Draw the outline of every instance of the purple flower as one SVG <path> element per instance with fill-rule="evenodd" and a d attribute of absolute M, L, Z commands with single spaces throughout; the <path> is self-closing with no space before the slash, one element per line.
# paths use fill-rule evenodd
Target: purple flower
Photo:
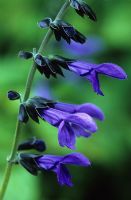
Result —
<path fill-rule="evenodd" d="M 42 170 L 52 171 L 56 173 L 57 175 L 57 179 L 60 185 L 74 186 L 73 185 L 71 180 L 71 176 L 68 170 L 65 165 L 74 165 L 87 167 L 90 166 L 90 161 L 83 155 L 79 153 L 72 153 L 65 156 L 47 155 L 43 155 L 39 156 L 31 154 L 25 154 L 21 153 L 20 155 L 19 153 L 19 160 L 18 162 L 27 170 L 32 174 L 35 175 L 39 174 L 38 173 L 38 171 L 44 171 Z"/>
<path fill-rule="evenodd" d="M 99 78 L 98 75 L 101 74 L 119 79 L 126 79 L 127 77 L 127 76 L 123 69 L 117 65 L 112 63 L 109 63 L 95 64 L 82 61 L 69 59 L 59 56 L 53 56 L 48 58 L 44 57 L 39 54 L 38 53 L 35 57 L 35 61 L 37 64 L 37 68 L 43 75 L 43 72 L 48 79 L 50 76 L 51 75 L 56 77 L 57 72 L 58 73 L 62 75 L 63 75 L 61 68 L 66 68 L 64 69 L 72 71 L 74 72 L 80 76 L 82 76 L 89 80 L 93 87 L 94 91 L 98 94 L 103 95 L 103 93 L 101 90 L 99 82 Z M 20 57 L 22 54 L 22 58 L 24 56 L 25 58 L 28 57 L 28 52 L 24 52 L 20 52 Z M 46 65 L 44 65 L 45 59 L 46 61 Z M 52 71 L 49 70 L 52 69 Z M 47 65 L 48 62 L 48 67 Z M 54 74 L 53 72 L 54 70 Z"/>
<path fill-rule="evenodd" d="M 35 159 L 36 162 L 38 166 L 41 170 L 45 169 L 46 170 L 50 170 L 56 173 L 57 175 L 57 179 L 60 185 L 74 186 L 73 185 L 71 181 L 71 176 L 68 170 L 65 165 L 69 164 L 70 165 L 84 166 L 85 167 L 90 166 L 90 162 L 86 157 L 79 153 L 73 153 L 65 156 L 63 156 L 47 155 L 41 156 Z"/>
<path fill-rule="evenodd" d="M 79 136 L 88 137 L 93 133 L 97 131 L 97 126 L 93 118 L 100 119 L 98 120 L 103 120 L 104 116 L 101 110 L 96 106 L 92 104 L 86 103 L 88 104 L 77 105 L 61 103 L 57 102 L 59 103 L 54 103 L 53 107 L 45 109 L 46 108 L 36 108 L 37 111 L 40 117 L 45 120 L 52 125 L 58 128 L 58 137 L 59 143 L 62 147 L 66 146 L 71 149 L 75 148 L 76 137 L 81 137 Z"/>
<path fill-rule="evenodd" d="M 94 64 L 90 63 L 81 61 L 74 61 L 76 62 L 72 62 L 68 63 L 68 66 L 70 70 L 78 74 L 79 75 L 84 77 L 89 80 L 93 87 L 94 91 L 98 94 L 103 95 L 103 93 L 100 88 L 99 80 L 98 76 L 99 74 L 103 74 L 114 78 L 122 79 L 126 79 L 127 77 L 127 76 L 123 69 L 117 65 L 112 63 L 110 63 Z"/>

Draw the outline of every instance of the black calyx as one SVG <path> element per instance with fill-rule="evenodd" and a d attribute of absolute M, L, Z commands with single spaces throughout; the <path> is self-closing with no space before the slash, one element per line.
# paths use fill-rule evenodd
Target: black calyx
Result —
<path fill-rule="evenodd" d="M 66 42 L 70 44 L 71 42 L 71 40 L 73 40 L 79 43 L 83 44 L 86 40 L 85 36 L 83 35 L 78 31 L 70 24 L 62 20 L 58 20 L 52 21 L 50 19 L 50 23 L 49 21 L 48 25 L 52 30 L 54 33 L 55 37 L 57 41 L 60 41 L 62 37 L 65 41 L 66 39 Z M 45 28 L 45 25 L 46 19 L 45 19 L 38 23 L 39 27 L 44 28 Z M 43 25 L 41 24 L 44 23 Z"/>
<path fill-rule="evenodd" d="M 27 101 L 21 104 L 20 103 L 19 114 L 19 121 L 24 122 L 22 123 L 27 123 L 29 119 L 29 117 L 34 121 L 37 123 L 39 123 L 39 115 L 37 111 L 37 108 L 41 108 L 46 109 L 49 107 L 53 107 L 55 102 L 52 101 L 41 97 L 34 97 L 27 100 Z"/>
<path fill-rule="evenodd" d="M 49 100 L 45 98 L 37 96 L 31 98 L 27 101 L 27 105 L 31 105 L 35 107 L 36 108 L 45 108 L 45 109 L 49 107 L 53 107 L 55 102 L 51 100 Z"/>
<path fill-rule="evenodd" d="M 27 123 L 29 119 L 29 118 L 26 108 L 25 103 L 21 104 L 20 103 L 19 112 L 18 118 L 19 120 L 20 121 L 24 123 Z"/>
<path fill-rule="evenodd" d="M 38 156 L 33 154 L 27 154 L 21 153 L 19 154 L 18 155 L 18 163 L 19 163 L 29 172 L 33 175 L 37 176 L 38 175 L 38 171 L 39 169 L 36 162 L 35 163 L 35 158 Z"/>
<path fill-rule="evenodd" d="M 58 74 L 64 77 L 64 75 L 62 69 L 63 68 L 69 70 L 67 62 L 68 60 L 72 60 L 70 59 L 66 59 L 62 57 L 58 56 L 53 56 L 45 57 L 40 54 L 37 54 L 34 59 L 36 64 L 38 65 L 36 66 L 38 70 L 41 74 L 43 74 L 48 78 L 50 78 L 50 76 L 53 76 L 55 79 L 57 75 Z"/>
<path fill-rule="evenodd" d="M 81 0 L 70 0 L 70 4 L 72 8 L 73 7 L 77 13 L 78 14 L 82 17 L 84 17 L 84 15 L 88 16 L 91 20 L 96 21 L 97 21 L 97 19 L 96 15 L 90 6 L 85 2 Z"/>

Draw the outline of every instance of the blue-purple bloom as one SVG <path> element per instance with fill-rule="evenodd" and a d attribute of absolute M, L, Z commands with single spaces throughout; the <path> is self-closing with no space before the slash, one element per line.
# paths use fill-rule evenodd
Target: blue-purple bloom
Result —
<path fill-rule="evenodd" d="M 56 173 L 59 184 L 62 185 L 73 186 L 71 179 L 71 176 L 66 166 L 67 165 L 74 165 L 87 167 L 90 166 L 90 162 L 88 158 L 87 158 L 83 155 L 79 153 L 72 153 L 65 156 L 47 155 L 42 155 L 40 156 L 32 154 L 22 154 L 22 152 L 19 156 L 19 160 L 18 162 L 27 170 L 33 175 L 37 175 L 38 173 L 38 171 L 44 171 L 42 170 L 52 171 Z"/>
<path fill-rule="evenodd" d="M 123 69 L 119 66 L 115 64 L 111 63 L 109 63 L 95 64 L 83 61 L 76 60 L 65 58 L 64 57 L 55 55 L 56 56 L 43 57 L 42 55 L 38 54 L 34 55 L 34 57 L 32 53 L 32 55 L 34 58 L 35 63 L 37 64 L 36 66 L 40 73 L 43 74 L 48 78 L 50 78 L 51 75 L 56 78 L 56 75 L 59 74 L 62 76 L 64 76 L 63 72 L 62 72 L 61 68 L 72 71 L 79 75 L 80 76 L 84 77 L 89 80 L 92 85 L 95 92 L 100 95 L 104 95 L 100 87 L 99 79 L 98 75 L 100 74 L 104 74 L 104 75 L 119 79 L 125 79 L 128 77 L 127 76 Z M 26 52 L 20 51 L 19 56 L 26 59 L 30 57 L 30 52 Z"/>
<path fill-rule="evenodd" d="M 126 79 L 127 77 L 127 76 L 123 69 L 117 65 L 112 63 L 106 63 L 98 64 L 94 64 L 82 61 L 77 61 L 73 62 L 70 62 L 68 65 L 69 69 L 79 75 L 84 77 L 89 80 L 92 85 L 94 90 L 97 94 L 104 95 L 100 88 L 99 78 L 98 75 L 100 74 L 104 74 L 104 75 L 119 79 Z"/>
<path fill-rule="evenodd" d="M 97 127 L 96 123 L 93 118 L 95 118 L 99 120 L 104 120 L 104 115 L 102 111 L 96 106 L 95 105 L 90 103 L 86 103 L 81 105 L 68 104 L 59 102 L 55 103 L 52 108 L 50 107 L 46 109 L 44 108 L 36 108 L 37 111 L 40 117 L 45 120 L 52 125 L 58 128 L 58 138 L 60 146 L 64 147 L 65 146 L 71 149 L 75 149 L 76 137 L 87 137 L 91 136 L 92 133 L 96 132 L 98 128 Z"/>

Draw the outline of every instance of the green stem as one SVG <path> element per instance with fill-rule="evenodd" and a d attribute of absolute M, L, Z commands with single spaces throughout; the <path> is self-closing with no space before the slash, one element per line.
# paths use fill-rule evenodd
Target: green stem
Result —
<path fill-rule="evenodd" d="M 22 124 L 18 119 L 17 122 L 16 129 L 15 133 L 11 150 L 10 154 L 5 171 L 5 172 L 3 180 L 0 191 L 0 200 L 2 200 L 4 197 L 9 181 L 11 174 L 13 163 L 12 161 L 15 159 L 16 151 L 17 153 L 17 148 L 19 140 L 21 130 L 22 126 Z M 29 73 L 26 84 L 25 89 L 25 91 L 23 101 L 26 101 L 29 97 L 32 84 L 36 70 L 36 67 L 35 63 L 34 63 Z M 46 45 L 47 45 L 53 33 L 51 29 L 49 29 L 42 42 L 38 51 L 38 53 L 42 53 L 45 49 Z M 65 12 L 69 6 L 70 5 L 69 0 L 67 0 L 62 7 L 58 13 L 55 19 L 59 19 L 63 17 L 65 13 Z"/>

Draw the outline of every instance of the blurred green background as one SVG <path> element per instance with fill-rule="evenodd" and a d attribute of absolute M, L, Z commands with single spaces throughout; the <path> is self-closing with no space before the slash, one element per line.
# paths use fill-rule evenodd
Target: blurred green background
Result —
<path fill-rule="evenodd" d="M 81 59 L 90 60 L 97 63 L 104 62 L 113 62 L 123 67 L 128 75 L 128 80 L 122 81 L 101 76 L 101 86 L 105 96 L 103 97 L 96 95 L 87 81 L 71 73 L 66 73 L 66 79 L 59 77 L 56 81 L 52 78 L 48 81 L 37 72 L 33 84 L 32 95 L 45 95 L 58 100 L 71 103 L 77 103 L 92 102 L 99 106 L 104 111 L 106 118 L 104 122 L 98 122 L 99 131 L 88 139 L 82 138 L 77 139 L 77 151 L 86 155 L 92 162 L 92 166 L 88 168 L 69 167 L 73 178 L 74 188 L 60 187 L 57 182 L 56 177 L 53 173 L 46 172 L 36 177 L 34 177 L 28 173 L 21 167 L 15 166 L 12 175 L 6 195 L 4 200 L 48 200 L 53 199 L 62 200 L 85 199 L 98 200 L 109 199 L 130 200 L 131 198 L 131 136 L 131 107 L 130 100 L 131 96 L 130 91 L 131 79 L 130 81 L 131 69 L 131 25 L 130 21 L 131 17 L 131 0 L 106 0 L 102 1 L 92 0 L 88 0 L 89 5 L 94 9 L 97 15 L 98 20 L 95 24 L 87 18 L 83 19 L 76 14 L 74 10 L 70 8 L 65 17 L 66 21 L 72 24 L 90 39 L 93 38 L 93 45 L 87 46 L 89 51 L 95 48 L 101 50 L 96 50 L 95 53 L 80 55 L 76 51 L 76 56 L 72 55 L 72 57 Z M 11 102 L 6 98 L 7 91 L 11 89 L 16 90 L 23 94 L 26 78 L 32 62 L 19 59 L 17 55 L 20 50 L 26 50 L 31 51 L 34 47 L 38 48 L 46 31 L 38 28 L 37 22 L 48 16 L 54 18 L 64 0 L 18 0 L 0 0 L 0 22 L 1 26 L 0 37 L 0 135 L 0 182 L 3 174 L 7 156 L 10 150 L 13 137 L 18 109 L 18 102 Z M 31 121 L 22 129 L 21 140 L 29 138 L 35 135 L 45 140 L 47 145 L 46 154 L 64 154 L 72 152 L 66 148 L 60 148 L 57 139 L 57 129 L 42 121 L 39 126 Z M 72 47 L 65 47 L 65 43 L 56 43 L 53 36 L 44 54 L 59 54 L 69 58 L 72 54 L 67 50 Z"/>

